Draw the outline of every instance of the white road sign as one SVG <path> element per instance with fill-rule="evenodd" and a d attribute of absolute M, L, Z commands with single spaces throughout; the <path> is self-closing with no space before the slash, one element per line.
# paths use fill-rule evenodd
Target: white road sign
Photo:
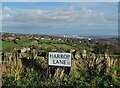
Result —
<path fill-rule="evenodd" d="M 48 61 L 49 65 L 56 66 L 60 66 L 71 67 L 71 53 L 63 53 L 53 52 L 49 52 L 49 60 Z"/>

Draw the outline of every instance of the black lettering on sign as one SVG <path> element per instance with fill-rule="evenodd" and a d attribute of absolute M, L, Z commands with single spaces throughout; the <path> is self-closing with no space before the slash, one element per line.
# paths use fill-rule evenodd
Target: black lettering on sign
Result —
<path fill-rule="evenodd" d="M 53 64 L 56 64 L 55 60 L 53 60 Z"/>
<path fill-rule="evenodd" d="M 66 59 L 70 58 L 70 55 L 64 54 L 50 54 L 49 57 L 52 58 L 61 58 Z"/>
<path fill-rule="evenodd" d="M 60 60 L 60 64 L 64 64 L 65 66 L 65 60 Z"/>
<path fill-rule="evenodd" d="M 65 66 L 65 63 L 66 65 L 65 60 L 53 60 L 53 64 L 64 64 Z"/>
<path fill-rule="evenodd" d="M 53 54 L 48 55 L 51 57 L 49 58 L 53 58 Z"/>
<path fill-rule="evenodd" d="M 56 60 L 56 64 L 59 64 L 59 62 L 60 61 Z"/>

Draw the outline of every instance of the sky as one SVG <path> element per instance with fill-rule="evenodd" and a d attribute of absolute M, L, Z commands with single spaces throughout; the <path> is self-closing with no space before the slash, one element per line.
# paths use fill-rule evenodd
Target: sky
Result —
<path fill-rule="evenodd" d="M 0 0 L 3 2 L 119 2 L 119 0 Z"/>
<path fill-rule="evenodd" d="M 2 15 L 0 15 L 0 20 L 2 20 L 2 32 L 22 33 L 39 34 L 44 34 L 53 35 L 60 34 L 79 35 L 98 35 L 102 36 L 105 35 L 109 36 L 114 35 L 118 35 L 118 3 L 116 2 L 6 2 L 2 3 L 2 6 L 0 5 L 2 9 Z"/>

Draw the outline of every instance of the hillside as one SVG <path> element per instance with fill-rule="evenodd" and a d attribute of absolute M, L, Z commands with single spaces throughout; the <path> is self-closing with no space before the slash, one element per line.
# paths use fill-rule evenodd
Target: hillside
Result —
<path fill-rule="evenodd" d="M 120 58 L 119 60 L 120 51 L 119 47 L 117 43 L 117 40 L 112 41 L 112 40 L 105 41 L 97 39 L 91 39 L 93 40 L 86 39 L 72 38 L 68 37 L 52 36 L 47 35 L 29 34 L 22 34 L 6 33 L 2 33 L 2 38 L 0 42 L 0 52 L 2 59 L 1 63 L 2 65 L 2 86 L 3 88 L 10 87 L 22 87 L 20 88 L 26 87 L 24 88 L 33 87 L 46 87 L 51 88 L 58 87 L 71 87 L 75 88 L 86 87 L 93 88 L 110 87 L 117 88 L 120 84 Z M 50 52 L 67 52 L 72 54 L 72 67 L 57 67 L 49 66 L 48 63 L 48 53 Z"/>

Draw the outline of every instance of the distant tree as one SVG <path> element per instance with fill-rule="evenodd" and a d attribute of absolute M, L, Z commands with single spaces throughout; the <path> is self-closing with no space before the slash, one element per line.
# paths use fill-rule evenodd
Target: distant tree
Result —
<path fill-rule="evenodd" d="M 108 46 L 107 44 L 103 44 L 99 43 L 95 45 L 94 44 L 93 48 L 96 54 L 100 54 L 98 53 L 103 54 L 105 53 Z"/>

